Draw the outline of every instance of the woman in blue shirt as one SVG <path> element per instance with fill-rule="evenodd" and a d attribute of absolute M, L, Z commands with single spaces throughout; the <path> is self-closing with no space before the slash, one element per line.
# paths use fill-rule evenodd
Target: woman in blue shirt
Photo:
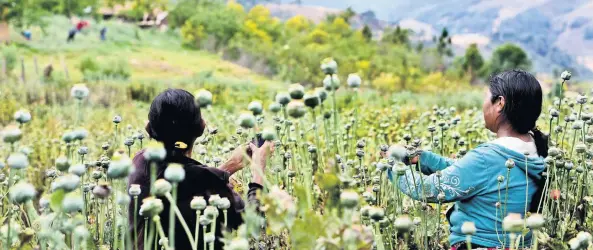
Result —
<path fill-rule="evenodd" d="M 529 73 L 519 70 L 512 70 L 498 74 L 490 79 L 488 93 L 483 105 L 483 114 L 486 128 L 496 134 L 497 139 L 480 145 L 456 161 L 430 152 L 421 152 L 419 156 L 406 160 L 410 163 L 419 163 L 423 175 L 409 170 L 396 180 L 401 191 L 413 199 L 436 203 L 439 199 L 443 202 L 455 202 L 454 206 L 447 212 L 450 228 L 449 240 L 453 250 L 467 249 L 461 227 L 464 222 L 475 222 L 476 232 L 472 237 L 472 247 L 492 248 L 510 245 L 509 232 L 502 232 L 502 219 L 511 212 L 525 216 L 526 211 L 536 211 L 540 201 L 545 180 L 542 176 L 544 169 L 543 158 L 547 156 L 547 138 L 535 127 L 542 108 L 542 89 L 536 78 Z M 527 246 L 531 241 L 531 234 L 527 234 L 524 241 Z M 424 191 L 417 192 L 420 188 L 420 183 L 424 183 Z M 508 200 L 505 196 L 508 181 Z"/>

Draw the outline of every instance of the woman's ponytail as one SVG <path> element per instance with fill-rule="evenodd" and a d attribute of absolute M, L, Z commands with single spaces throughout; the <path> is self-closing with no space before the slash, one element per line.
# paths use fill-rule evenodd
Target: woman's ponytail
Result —
<path fill-rule="evenodd" d="M 538 155 L 542 157 L 547 157 L 548 153 L 548 136 L 542 133 L 538 128 L 535 128 L 530 131 L 534 134 L 533 135 L 534 141 L 536 146 Z"/>
<path fill-rule="evenodd" d="M 535 213 L 539 210 L 539 205 L 543 203 L 539 201 L 541 201 L 545 195 L 543 193 L 546 179 L 543 175 L 539 174 L 539 179 L 534 179 L 535 183 L 537 187 L 536 191 L 533 196 L 530 206 L 530 212 Z M 547 157 L 548 153 L 548 136 L 542 133 L 537 127 L 531 130 L 537 150 L 538 155 L 541 157 Z"/>

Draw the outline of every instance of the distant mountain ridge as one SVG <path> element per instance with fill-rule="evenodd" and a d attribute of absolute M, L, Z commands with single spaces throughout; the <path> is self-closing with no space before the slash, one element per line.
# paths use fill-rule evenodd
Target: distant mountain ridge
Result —
<path fill-rule="evenodd" d="M 550 74 L 554 71 L 569 69 L 582 79 L 593 79 L 593 0 L 531 0 L 527 1 L 507 0 L 420 0 L 414 1 L 392 0 L 301 0 L 301 5 L 289 4 L 294 0 L 259 1 L 266 3 L 274 15 L 286 18 L 296 14 L 302 14 L 314 20 L 321 20 L 326 14 L 335 13 L 350 7 L 359 14 L 354 21 L 354 27 L 369 24 L 375 31 L 393 25 L 400 25 L 415 31 L 416 39 L 427 40 L 440 31 L 443 27 L 447 27 L 453 36 L 453 41 L 457 47 L 457 52 L 462 52 L 465 47 L 472 43 L 478 43 L 486 56 L 497 46 L 505 42 L 516 43 L 528 51 L 534 63 L 534 71 Z M 278 15 L 280 8 L 282 15 Z"/>

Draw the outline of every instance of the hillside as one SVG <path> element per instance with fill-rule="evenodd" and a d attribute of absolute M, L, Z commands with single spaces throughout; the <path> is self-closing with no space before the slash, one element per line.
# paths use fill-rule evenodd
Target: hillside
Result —
<path fill-rule="evenodd" d="M 299 8 L 306 8 L 309 16 L 319 17 L 326 13 L 331 13 L 351 7 L 358 13 L 372 12 L 377 18 L 373 23 L 375 29 L 398 24 L 414 30 L 419 39 L 426 40 L 446 26 L 454 36 L 453 41 L 460 51 L 473 42 L 478 43 L 487 54 L 495 47 L 505 42 L 517 43 L 528 51 L 534 62 L 535 70 L 539 72 L 551 73 L 555 70 L 569 68 L 579 77 L 587 79 L 593 78 L 593 2 L 586 0 L 537 0 L 520 2 L 508 0 L 462 0 L 440 1 L 436 0 L 402 1 L 377 0 L 363 1 L 347 0 L 343 1 L 331 0 L 303 0 L 301 5 L 282 6 L 282 18 L 289 15 L 289 9 L 293 9 L 295 14 L 304 12 Z M 278 5 L 285 5 L 290 1 L 275 1 L 271 9 L 279 9 Z M 324 8 L 311 8 L 306 5 L 319 6 Z M 389 22 L 377 21 L 384 20 Z"/>

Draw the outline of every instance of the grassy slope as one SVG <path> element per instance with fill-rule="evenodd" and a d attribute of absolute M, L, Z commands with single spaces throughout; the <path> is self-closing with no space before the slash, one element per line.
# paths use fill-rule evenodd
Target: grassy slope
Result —
<path fill-rule="evenodd" d="M 88 56 L 96 57 L 100 62 L 118 58 L 125 58 L 129 63 L 132 69 L 132 81 L 153 80 L 167 80 L 187 78 L 197 73 L 211 71 L 216 76 L 240 79 L 255 82 L 271 82 L 266 78 L 256 74 L 245 68 L 223 60 L 217 55 L 201 51 L 189 50 L 182 47 L 178 34 L 173 31 L 163 32 L 139 29 L 133 25 L 114 21 L 109 21 L 98 24 L 92 20 L 90 27 L 82 33 L 77 35 L 76 40 L 72 43 L 65 43 L 68 30 L 72 27 L 69 20 L 64 17 L 53 17 L 48 19 L 48 25 L 45 29 L 45 33 L 39 28 L 33 28 L 33 41 L 26 41 L 18 34 L 18 30 L 13 30 L 12 38 L 22 49 L 28 76 L 34 76 L 34 57 L 38 62 L 40 72 L 44 66 L 51 63 L 58 72 L 64 71 L 61 58 L 64 58 L 71 80 L 78 81 L 82 79 L 82 74 L 77 68 L 81 58 Z M 103 42 L 99 40 L 99 31 L 103 26 L 108 28 L 107 36 L 109 41 Z"/>

